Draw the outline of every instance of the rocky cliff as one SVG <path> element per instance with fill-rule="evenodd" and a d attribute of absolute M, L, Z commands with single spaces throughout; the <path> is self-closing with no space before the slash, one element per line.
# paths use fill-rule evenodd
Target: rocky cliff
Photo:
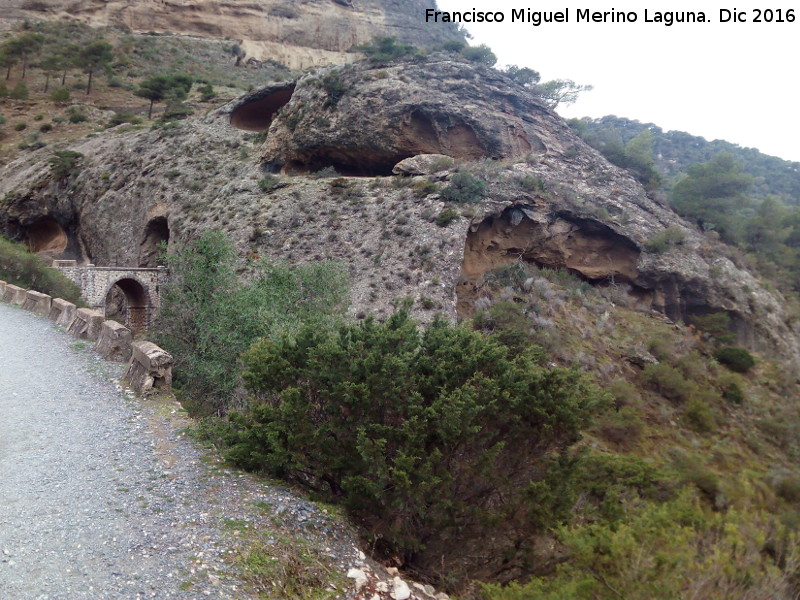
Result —
<path fill-rule="evenodd" d="M 375 35 L 393 36 L 404 43 L 423 47 L 462 37 L 453 27 L 424 23 L 424 11 L 432 5 L 420 0 L 277 0 L 234 1 L 204 0 L 199 2 L 184 0 L 113 0 L 109 1 L 87 0 L 68 2 L 57 0 L 1 0 L 0 5 L 0 24 L 9 29 L 24 20 L 43 20 L 76 19 L 91 25 L 125 27 L 137 32 L 160 32 L 237 40 L 248 55 L 259 60 L 272 59 L 296 70 L 314 65 L 344 63 L 353 60 L 353 55 L 346 53 L 352 46 L 369 42 Z"/>
<path fill-rule="evenodd" d="M 420 64 L 358 65 L 325 69 L 290 83 L 269 85 L 200 118 L 147 130 L 123 125 L 69 145 L 83 156 L 76 176 L 58 181 L 49 162 L 53 150 L 43 148 L 10 164 L 0 173 L 1 229 L 42 249 L 98 264 L 152 265 L 158 242 L 188 241 L 207 228 L 223 229 L 234 237 L 243 256 L 296 261 L 335 259 L 349 264 L 353 284 L 352 313 L 389 314 L 393 299 L 414 298 L 416 315 L 425 322 L 436 312 L 469 314 L 481 293 L 482 278 L 488 271 L 511 261 L 524 261 L 544 267 L 568 269 L 592 284 L 618 288 L 620 302 L 679 321 L 717 310 L 729 313 L 740 342 L 768 354 L 798 356 L 800 345 L 779 298 L 730 257 L 726 247 L 701 235 L 667 207 L 650 198 L 635 180 L 581 142 L 558 116 L 546 109 L 529 91 L 492 70 L 447 60 L 435 60 Z M 460 170 L 487 184 L 484 199 L 468 205 L 444 201 L 440 193 Z M 435 152 L 457 158 L 457 164 L 435 159 L 408 171 L 423 174 L 389 176 L 394 163 L 418 154 Z M 648 242 L 670 227 L 682 240 L 660 252 L 648 251 Z M 314 177 L 314 171 L 332 166 L 347 177 Z M 438 218 L 447 209 L 456 209 L 453 222 Z"/>

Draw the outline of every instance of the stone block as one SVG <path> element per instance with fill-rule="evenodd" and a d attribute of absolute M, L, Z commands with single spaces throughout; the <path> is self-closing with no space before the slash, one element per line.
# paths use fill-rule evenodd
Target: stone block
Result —
<path fill-rule="evenodd" d="M 171 390 L 173 357 L 168 353 L 151 342 L 143 341 L 138 341 L 132 343 L 132 356 L 123 380 L 140 394 L 146 394 L 155 389 L 168 394 Z"/>
<path fill-rule="evenodd" d="M 104 316 L 98 312 L 85 308 L 81 308 L 76 311 L 74 318 L 66 330 L 76 337 L 96 341 L 99 337 L 102 325 L 105 320 Z"/>
<path fill-rule="evenodd" d="M 7 283 L 3 297 L 3 301 L 20 306 L 25 303 L 26 295 L 26 290 L 18 286 Z"/>
<path fill-rule="evenodd" d="M 7 282 L 0 280 L 0 299 L 1 301 L 5 293 L 6 285 L 7 287 Z"/>
<path fill-rule="evenodd" d="M 114 321 L 107 320 L 103 322 L 98 340 L 95 346 L 96 351 L 105 358 L 121 362 L 125 362 L 130 358 L 132 350 L 132 333 L 129 329 Z"/>
<path fill-rule="evenodd" d="M 71 324 L 75 316 L 77 308 L 74 304 L 60 298 L 57 298 L 52 300 L 50 312 L 48 317 L 52 321 L 60 326 L 67 327 Z"/>
<path fill-rule="evenodd" d="M 51 296 L 32 290 L 26 292 L 26 298 L 22 306 L 23 309 L 42 315 L 49 315 L 52 300 Z"/>

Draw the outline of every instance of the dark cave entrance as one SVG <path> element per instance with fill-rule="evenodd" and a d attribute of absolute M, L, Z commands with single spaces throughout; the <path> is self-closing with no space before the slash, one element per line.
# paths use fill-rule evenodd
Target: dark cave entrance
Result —
<path fill-rule="evenodd" d="M 505 208 L 501 214 L 488 217 L 467 232 L 460 278 L 457 288 L 457 311 L 461 316 L 472 314 L 475 302 L 481 296 L 487 274 L 518 260 L 541 268 L 566 271 L 596 287 L 619 287 L 625 290 L 625 303 L 631 306 L 643 307 L 652 303 L 652 292 L 634 284 L 638 275 L 637 264 L 640 251 L 633 243 L 601 223 L 567 214 L 556 214 L 544 223 L 533 207 L 516 205 Z"/>
<path fill-rule="evenodd" d="M 247 102 L 233 111 L 230 120 L 231 125 L 242 130 L 256 132 L 266 131 L 269 127 L 279 109 L 289 102 L 295 90 L 295 84 L 284 87 L 265 91 L 264 95 Z"/>
<path fill-rule="evenodd" d="M 111 287 L 106 295 L 105 302 L 105 317 L 119 321 L 134 332 L 140 331 L 147 328 L 149 314 L 149 296 L 144 286 L 133 278 L 123 278 L 116 282 Z"/>
<path fill-rule="evenodd" d="M 170 229 L 168 223 L 167 218 L 162 216 L 151 219 L 145 228 L 143 240 L 140 245 L 139 260 L 139 267 L 154 267 L 158 266 L 158 259 L 163 247 L 168 244 L 170 237 Z"/>
<path fill-rule="evenodd" d="M 68 237 L 66 232 L 54 218 L 46 216 L 23 228 L 27 241 L 29 249 L 32 253 L 45 253 L 52 256 L 56 256 L 62 254 L 66 249 L 68 245 Z"/>

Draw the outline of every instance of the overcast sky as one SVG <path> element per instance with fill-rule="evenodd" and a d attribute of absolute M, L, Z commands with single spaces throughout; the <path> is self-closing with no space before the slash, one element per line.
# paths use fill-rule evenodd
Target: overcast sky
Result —
<path fill-rule="evenodd" d="M 564 117 L 598 117 L 611 114 L 656 124 L 666 130 L 679 130 L 710 139 L 722 139 L 789 160 L 800 161 L 800 87 L 797 64 L 800 47 L 800 8 L 795 10 L 796 22 L 754 23 L 755 10 L 768 6 L 742 0 L 735 3 L 737 11 L 746 11 L 747 22 L 720 23 L 720 9 L 733 10 L 734 4 L 674 1 L 660 5 L 645 2 L 611 3 L 541 0 L 536 3 L 510 0 L 437 0 L 440 11 L 502 11 L 506 17 L 503 23 L 464 25 L 474 37 L 470 44 L 488 44 L 499 58 L 498 66 L 513 64 L 530 67 L 540 72 L 543 80 L 561 78 L 595 86 L 574 105 L 557 109 Z M 563 11 L 569 7 L 569 23 L 546 23 L 537 27 L 521 22 L 511 23 L 512 9 L 529 9 L 533 11 Z M 671 26 L 645 22 L 645 7 L 653 18 L 655 11 L 703 11 L 710 23 L 675 23 Z M 577 22 L 577 9 L 634 11 L 638 17 L 637 23 Z M 783 9 L 784 18 L 792 4 L 781 2 L 772 6 Z"/>

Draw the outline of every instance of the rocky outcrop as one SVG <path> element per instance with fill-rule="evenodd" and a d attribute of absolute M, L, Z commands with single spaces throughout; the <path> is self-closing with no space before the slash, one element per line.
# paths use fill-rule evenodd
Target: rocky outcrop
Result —
<path fill-rule="evenodd" d="M 352 281 L 351 313 L 388 315 L 396 298 L 412 298 L 416 317 L 425 322 L 441 311 L 453 318 L 470 313 L 486 272 L 509 261 L 522 260 L 544 267 L 568 269 L 594 285 L 617 286 L 632 306 L 659 312 L 677 321 L 714 311 L 727 311 L 742 344 L 773 355 L 798 356 L 798 333 L 789 324 L 780 295 L 767 290 L 724 245 L 707 238 L 645 192 L 635 180 L 580 141 L 557 115 L 544 108 L 532 94 L 493 70 L 447 61 L 352 67 L 312 73 L 291 84 L 269 85 L 205 116 L 169 128 L 133 131 L 115 128 L 69 146 L 84 155 L 81 172 L 68 182 L 53 179 L 48 147 L 28 154 L 0 171 L 0 196 L 7 199 L 0 216 L 0 231 L 30 241 L 32 224 L 46 222 L 35 235 L 64 231 L 66 253 L 78 248 L 82 260 L 102 266 L 149 264 L 156 239 L 179 245 L 210 229 L 226 231 L 234 240 L 243 259 L 242 271 L 259 258 L 293 261 L 337 260 L 348 265 Z M 446 203 L 438 193 L 460 169 L 487 183 L 484 198 L 473 204 Z M 425 167 L 424 176 L 354 177 L 390 173 L 395 164 L 421 152 L 454 156 L 458 162 Z M 681 231 L 684 240 L 660 253 L 648 252 L 648 242 L 668 227 Z M 330 166 L 350 176 L 334 178 L 298 176 L 293 171 L 313 171 Z M 253 137 L 252 129 L 265 130 L 267 139 Z M 333 105 L 329 90 L 342 91 Z M 342 87 L 326 80 L 333 73 Z M 451 218 L 437 219 L 448 208 Z M 270 168 L 286 174 L 268 175 Z"/>
<path fill-rule="evenodd" d="M 424 22 L 424 11 L 431 5 L 421 0 L 360 0 L 356 2 L 328 0 L 258 0 L 251 2 L 224 2 L 217 0 L 175 0 L 168 2 L 153 0 L 112 0 L 101 2 L 86 0 L 65 2 L 61 0 L 0 0 L 0 23 L 9 28 L 25 20 L 52 19 L 76 19 L 94 26 L 114 26 L 125 27 L 137 32 L 160 32 L 235 40 L 248 56 L 261 60 L 271 59 L 294 69 L 302 69 L 310 66 L 351 62 L 356 55 L 346 53 L 352 46 L 367 43 L 376 35 L 393 36 L 404 43 L 420 46 L 429 46 L 449 40 L 464 39 L 454 27 Z"/>
<path fill-rule="evenodd" d="M 340 173 L 356 175 L 390 175 L 398 162 L 420 154 L 443 154 L 460 160 L 499 159 L 546 153 L 543 129 L 557 123 L 564 128 L 531 92 L 496 71 L 447 60 L 423 63 L 373 66 L 362 64 L 330 69 L 299 79 L 287 99 L 286 88 L 260 90 L 226 107 L 232 124 L 247 123 L 251 131 L 258 121 L 258 107 L 271 100 L 270 106 L 263 109 L 260 129 L 270 131 L 263 152 L 263 161 L 276 171 L 311 172 L 333 165 Z M 561 150 L 560 137 L 549 134 L 554 150 Z M 283 106 L 278 113 L 271 109 L 280 102 Z"/>

